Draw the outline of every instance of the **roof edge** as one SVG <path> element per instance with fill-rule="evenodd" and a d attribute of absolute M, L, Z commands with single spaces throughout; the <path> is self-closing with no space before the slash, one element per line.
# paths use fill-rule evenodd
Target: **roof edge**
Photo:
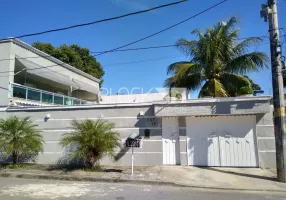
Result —
<path fill-rule="evenodd" d="M 14 38 L 8 38 L 5 40 L 0 41 L 0 43 L 2 43 L 11 42 L 20 46 L 31 51 L 36 54 L 40 56 L 42 56 L 46 59 L 51 61 L 67 69 L 85 77 L 89 79 L 98 83 L 102 82 L 101 81 L 101 80 L 94 77 L 72 66 L 64 62 L 63 62 L 56 58 L 44 52 L 39 50 L 24 42 L 18 39 Z"/>
<path fill-rule="evenodd" d="M 167 103 L 166 101 L 156 102 L 152 103 L 156 106 L 157 105 L 168 105 L 184 104 L 203 103 L 211 103 L 230 102 L 234 102 L 253 101 L 269 101 L 271 100 L 271 96 L 253 96 L 251 97 L 236 97 L 218 98 L 201 98 L 195 99 L 183 100 L 171 101 Z"/>

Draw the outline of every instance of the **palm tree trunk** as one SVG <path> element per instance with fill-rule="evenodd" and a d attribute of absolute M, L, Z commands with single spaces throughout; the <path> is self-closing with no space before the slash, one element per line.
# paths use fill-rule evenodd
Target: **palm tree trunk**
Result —
<path fill-rule="evenodd" d="M 214 98 L 217 97 L 216 90 L 216 86 L 215 82 L 216 84 L 215 79 L 213 79 L 213 85 L 214 83 L 213 90 L 214 88 L 213 95 Z"/>
<path fill-rule="evenodd" d="M 15 150 L 14 152 L 13 150 L 12 157 L 13 164 L 17 164 L 18 162 L 18 154 Z"/>

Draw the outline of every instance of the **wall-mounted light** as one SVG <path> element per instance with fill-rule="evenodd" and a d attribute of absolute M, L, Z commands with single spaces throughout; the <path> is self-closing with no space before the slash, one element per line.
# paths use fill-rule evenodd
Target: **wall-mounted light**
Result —
<path fill-rule="evenodd" d="M 144 115 L 144 111 L 140 111 L 139 115 L 142 116 Z"/>

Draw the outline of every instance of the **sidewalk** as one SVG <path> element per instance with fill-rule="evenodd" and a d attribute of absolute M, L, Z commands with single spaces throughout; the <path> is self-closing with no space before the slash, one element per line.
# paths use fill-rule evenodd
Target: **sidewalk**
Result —
<path fill-rule="evenodd" d="M 135 167 L 134 175 L 130 176 L 131 171 L 130 167 L 114 166 L 106 166 L 104 172 L 88 172 L 80 170 L 68 170 L 52 169 L 47 166 L 32 165 L 24 169 L 4 169 L 0 170 L 0 177 L 24 178 L 39 179 L 50 179 L 61 180 L 82 181 L 109 182 L 121 182 L 142 184 L 163 185 L 200 188 L 232 190 L 261 191 L 273 191 L 286 192 L 286 184 L 277 182 L 275 178 L 275 174 L 269 171 L 256 168 L 204 168 L 181 166 L 153 166 Z"/>

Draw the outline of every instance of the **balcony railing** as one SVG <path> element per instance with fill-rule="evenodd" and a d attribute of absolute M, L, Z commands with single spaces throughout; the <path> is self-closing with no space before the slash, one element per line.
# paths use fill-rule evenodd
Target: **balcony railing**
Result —
<path fill-rule="evenodd" d="M 11 83 L 10 86 L 10 97 L 16 98 L 23 99 L 27 101 L 32 101 L 41 103 L 45 104 L 58 105 L 81 105 L 92 104 L 92 102 L 87 101 L 80 99 L 63 95 L 53 93 L 42 90 L 37 89 L 21 85 L 13 83 Z"/>

